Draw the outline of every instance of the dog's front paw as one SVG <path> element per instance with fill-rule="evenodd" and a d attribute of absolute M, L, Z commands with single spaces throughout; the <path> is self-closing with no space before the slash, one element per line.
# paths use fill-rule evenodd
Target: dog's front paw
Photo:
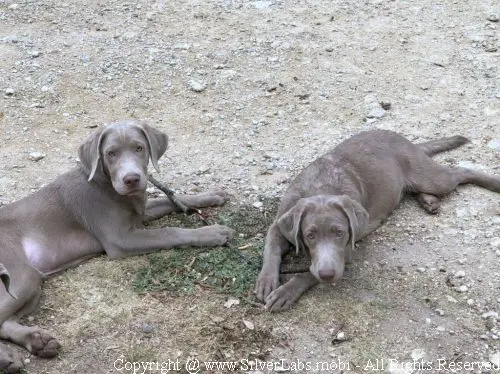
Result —
<path fill-rule="evenodd" d="M 201 239 L 199 245 L 202 246 L 221 246 L 227 244 L 232 238 L 234 234 L 234 230 L 226 226 L 220 225 L 212 225 L 198 229 Z"/>
<path fill-rule="evenodd" d="M 11 348 L 3 344 L 0 344 L 0 373 L 10 374 L 19 373 L 23 367 L 23 364 L 21 356 Z"/>
<path fill-rule="evenodd" d="M 257 299 L 262 300 L 260 301 L 265 301 L 266 297 L 279 286 L 279 274 L 270 274 L 266 272 L 261 272 L 258 277 L 255 288 L 255 292 Z"/>
<path fill-rule="evenodd" d="M 60 347 L 61 347 L 57 340 L 48 333 L 42 330 L 31 333 L 29 344 L 27 348 L 34 354 L 40 357 L 45 358 L 51 358 L 56 356 Z"/>
<path fill-rule="evenodd" d="M 286 283 L 273 291 L 266 297 L 265 302 L 265 308 L 271 312 L 280 312 L 291 308 L 291 307 L 300 296 L 301 294 L 296 292 L 293 288 L 290 283 Z"/>
<path fill-rule="evenodd" d="M 206 192 L 205 194 L 206 196 L 211 198 L 212 202 L 211 206 L 220 206 L 224 205 L 228 200 L 229 202 L 229 196 L 227 192 L 221 189 L 214 189 L 216 190 L 211 190 Z"/>

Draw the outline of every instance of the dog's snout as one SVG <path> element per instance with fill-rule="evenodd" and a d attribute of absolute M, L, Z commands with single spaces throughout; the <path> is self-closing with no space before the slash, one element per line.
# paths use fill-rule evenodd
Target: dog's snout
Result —
<path fill-rule="evenodd" d="M 318 274 L 321 280 L 328 282 L 330 282 L 334 280 L 335 278 L 335 270 L 333 269 L 324 269 L 318 271 Z"/>
<path fill-rule="evenodd" d="M 141 179 L 140 175 L 136 173 L 127 173 L 123 178 L 123 182 L 127 187 L 132 188 L 138 187 L 139 183 Z"/>

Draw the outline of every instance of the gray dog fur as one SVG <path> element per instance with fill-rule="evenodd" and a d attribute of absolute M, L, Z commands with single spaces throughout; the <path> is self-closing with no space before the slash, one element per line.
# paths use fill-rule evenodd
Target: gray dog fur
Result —
<path fill-rule="evenodd" d="M 47 332 L 37 327 L 28 327 L 18 323 L 19 318 L 31 312 L 37 304 L 40 296 L 42 279 L 103 252 L 113 259 L 152 252 L 161 249 L 183 246 L 215 246 L 225 244 L 232 236 L 232 230 L 224 226 L 216 225 L 193 229 L 173 228 L 143 229 L 142 222 L 161 217 L 178 209 L 168 198 L 147 200 L 146 192 L 147 178 L 147 168 L 150 158 L 154 167 L 158 167 L 157 161 L 166 150 L 168 138 L 165 134 L 150 126 L 132 121 L 122 121 L 105 126 L 91 134 L 79 149 L 81 165 L 58 178 L 35 193 L 0 209 L 0 338 L 13 342 L 24 347 L 40 357 L 54 357 L 60 344 Z M 182 195 L 176 196 L 189 207 L 219 206 L 225 203 L 227 196 L 222 190 L 194 195 Z M 22 365 L 4 344 L 0 344 L 0 371 L 17 372 Z"/>
<path fill-rule="evenodd" d="M 440 202 L 438 197 L 449 193 L 460 184 L 472 183 L 500 194 L 500 176 L 491 176 L 480 172 L 462 168 L 450 168 L 439 165 L 430 158 L 434 154 L 455 148 L 467 142 L 466 138 L 459 136 L 450 137 L 419 144 L 412 143 L 397 133 L 383 130 L 375 130 L 360 133 L 341 143 L 335 148 L 306 167 L 291 184 L 283 196 L 277 215 L 267 234 L 263 258 L 263 266 L 256 283 L 256 297 L 265 303 L 267 309 L 274 312 L 288 309 L 306 290 L 320 282 L 333 283 L 342 278 L 345 263 L 349 261 L 355 241 L 360 240 L 381 225 L 399 203 L 405 193 L 417 194 L 417 198 L 422 207 L 430 213 L 436 213 Z M 296 275 L 284 285 L 279 286 L 279 276 L 281 257 L 292 248 L 308 250 L 311 257 L 310 272 Z"/>

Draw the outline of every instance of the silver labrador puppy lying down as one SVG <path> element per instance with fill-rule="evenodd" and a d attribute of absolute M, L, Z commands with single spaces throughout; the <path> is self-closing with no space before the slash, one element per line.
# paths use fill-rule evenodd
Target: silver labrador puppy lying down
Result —
<path fill-rule="evenodd" d="M 467 138 L 456 136 L 415 145 L 400 135 L 391 131 L 375 130 L 360 133 L 341 143 L 335 148 L 306 167 L 289 186 L 283 197 L 275 220 L 268 232 L 263 257 L 263 267 L 256 282 L 256 295 L 270 311 L 279 311 L 287 309 L 308 289 L 319 282 L 332 283 L 339 280 L 343 276 L 345 262 L 349 261 L 354 243 L 376 229 L 391 213 L 397 206 L 405 193 L 417 194 L 418 201 L 429 213 L 436 213 L 439 206 L 439 196 L 449 193 L 460 184 L 472 183 L 500 194 L 500 176 L 492 176 L 468 169 L 443 167 L 429 157 L 440 152 L 455 148 L 467 142 Z M 309 272 L 296 275 L 287 283 L 279 287 L 279 276 L 281 257 L 293 246 L 298 250 L 305 249 L 310 252 L 311 262 Z"/>
<path fill-rule="evenodd" d="M 224 226 L 216 225 L 195 229 L 171 228 L 143 229 L 141 224 L 177 210 L 168 198 L 147 200 L 146 192 L 147 180 L 147 167 L 150 159 L 154 167 L 158 168 L 157 162 L 167 149 L 167 136 L 153 127 L 132 121 L 124 121 L 111 124 L 94 132 L 79 148 L 80 166 L 64 174 L 34 194 L 0 209 L 0 338 L 13 342 L 42 357 L 54 357 L 60 344 L 49 333 L 37 327 L 30 327 L 19 324 L 19 318 L 31 312 L 37 304 L 40 296 L 42 279 L 103 252 L 113 259 L 152 252 L 157 250 L 181 246 L 215 246 L 224 244 L 232 237 L 232 230 Z M 179 199 L 192 208 L 222 205 L 226 200 L 226 194 L 220 191 L 191 195 L 178 195 Z M 0 372 L 17 372 L 23 364 L 0 343 Z"/>

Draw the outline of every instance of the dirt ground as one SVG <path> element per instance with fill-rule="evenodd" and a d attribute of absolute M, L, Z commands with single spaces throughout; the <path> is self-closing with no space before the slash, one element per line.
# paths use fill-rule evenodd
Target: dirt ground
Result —
<path fill-rule="evenodd" d="M 116 119 L 131 118 L 145 119 L 170 135 L 170 147 L 161 163 L 160 178 L 180 192 L 194 192 L 222 186 L 231 194 L 230 208 L 251 205 L 256 211 L 268 209 L 266 199 L 280 196 L 289 179 L 316 157 L 356 132 L 373 128 L 395 129 L 416 142 L 459 133 L 472 139 L 469 145 L 437 157 L 445 165 L 464 165 L 500 175 L 500 79 L 499 4 L 494 1 L 371 0 L 367 1 L 236 1 L 228 0 L 152 1 L 0 0 L 0 204 L 6 204 L 24 196 L 76 165 L 76 148 L 93 127 Z M 51 330 L 64 346 L 59 358 L 45 361 L 25 353 L 27 373 L 123 373 L 126 361 L 165 362 L 179 360 L 181 373 L 188 358 L 272 363 L 270 367 L 240 365 L 240 372 L 346 372 L 437 373 L 461 366 L 458 372 L 493 373 L 495 368 L 465 367 L 465 363 L 500 363 L 500 195 L 467 185 L 444 199 L 440 215 L 429 216 L 411 199 L 405 200 L 383 227 L 361 242 L 343 281 L 335 287 L 320 286 L 305 295 L 291 311 L 273 315 L 250 303 L 223 307 L 229 296 L 200 288 L 193 296 L 136 294 L 130 285 L 137 268 L 145 263 L 145 257 L 112 263 L 102 256 L 46 282 L 40 310 L 25 321 Z M 151 366 L 145 373 L 161 373 Z M 212 372 L 201 365 L 200 372 Z"/>

